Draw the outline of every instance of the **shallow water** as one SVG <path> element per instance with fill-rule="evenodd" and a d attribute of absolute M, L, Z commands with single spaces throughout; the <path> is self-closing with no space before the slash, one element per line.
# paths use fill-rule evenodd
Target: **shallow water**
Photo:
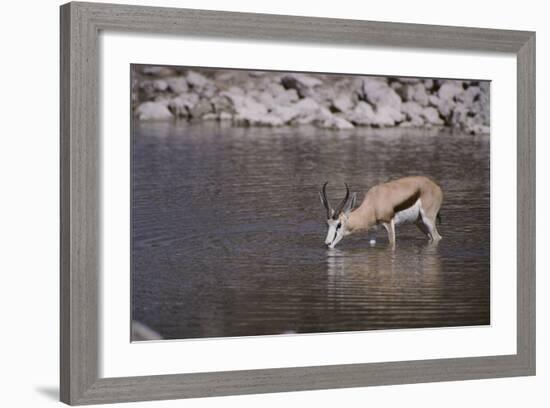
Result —
<path fill-rule="evenodd" d="M 168 339 L 430 327 L 490 324 L 489 138 L 437 130 L 387 129 L 357 129 L 345 132 L 327 131 L 307 127 L 270 129 L 222 127 L 216 123 L 135 123 L 132 149 L 132 318 L 143 322 Z M 323 181 L 329 180 L 328 194 L 334 204 L 344 195 L 344 180 L 362 199 L 365 191 L 378 182 L 413 174 L 430 176 L 441 185 L 445 196 L 442 208 L 441 243 L 432 246 L 414 225 L 397 226 L 397 247 L 392 251 L 383 228 L 372 233 L 345 237 L 333 251 L 323 244 L 326 235 L 325 212 L 317 196 Z M 371 236 L 378 240 L 373 247 L 368 243 Z"/>

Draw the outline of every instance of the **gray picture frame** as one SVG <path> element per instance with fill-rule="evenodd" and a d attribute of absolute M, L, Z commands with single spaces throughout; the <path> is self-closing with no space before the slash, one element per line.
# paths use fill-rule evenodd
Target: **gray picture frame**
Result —
<path fill-rule="evenodd" d="M 60 329 L 60 401 L 73 405 L 306 390 L 534 375 L 535 371 L 535 32 L 362 21 L 229 12 L 86 3 L 61 5 L 61 89 L 60 127 L 61 175 Z M 517 57 L 517 353 L 512 355 L 271 369 L 116 378 L 99 378 L 98 322 L 100 233 L 99 226 L 99 168 L 101 161 L 99 143 L 99 33 L 104 30 L 128 32 L 275 41 L 350 45 L 359 47 L 367 45 L 514 53 Z"/>

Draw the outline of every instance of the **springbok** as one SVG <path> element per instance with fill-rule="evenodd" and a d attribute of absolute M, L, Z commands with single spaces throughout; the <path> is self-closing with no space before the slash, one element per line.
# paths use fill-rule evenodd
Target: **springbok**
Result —
<path fill-rule="evenodd" d="M 383 225 L 387 231 L 390 244 L 395 246 L 395 226 L 405 222 L 415 223 L 424 234 L 432 241 L 438 242 L 441 238 L 436 227 L 436 222 L 439 218 L 439 213 L 443 198 L 442 188 L 426 177 L 420 176 L 410 176 L 377 185 L 368 190 L 360 206 L 354 209 L 358 193 L 353 193 L 350 200 L 350 190 L 346 183 L 346 196 L 334 210 L 330 205 L 326 193 L 327 181 L 323 186 L 320 195 L 321 201 L 327 212 L 328 233 L 325 242 L 332 249 L 347 235 L 361 231 L 367 231 L 375 225 Z"/>

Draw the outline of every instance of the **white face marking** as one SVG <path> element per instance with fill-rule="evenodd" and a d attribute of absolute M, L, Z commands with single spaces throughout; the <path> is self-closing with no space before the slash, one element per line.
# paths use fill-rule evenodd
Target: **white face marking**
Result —
<path fill-rule="evenodd" d="M 420 215 L 421 202 L 419 198 L 412 206 L 396 213 L 395 212 L 394 218 L 394 222 L 396 225 L 401 224 L 407 222 L 413 223 L 417 221 Z"/>
<path fill-rule="evenodd" d="M 342 221 L 329 219 L 327 222 L 328 226 L 328 230 L 327 235 L 325 240 L 325 244 L 329 246 L 332 250 L 336 245 L 342 239 L 344 235 L 344 225 Z"/>

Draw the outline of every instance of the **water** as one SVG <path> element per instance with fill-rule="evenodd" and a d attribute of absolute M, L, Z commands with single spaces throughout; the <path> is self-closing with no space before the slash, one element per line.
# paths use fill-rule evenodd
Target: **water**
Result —
<path fill-rule="evenodd" d="M 216 123 L 185 124 L 135 123 L 132 147 L 132 316 L 170 339 L 348 331 L 384 329 L 484 325 L 490 324 L 490 253 L 489 138 L 437 130 L 386 129 L 358 129 L 344 133 L 305 127 L 272 129 L 222 127 Z M 323 244 L 326 232 L 325 213 L 317 195 L 324 180 L 329 180 L 328 194 L 334 204 L 344 196 L 344 180 L 361 199 L 370 186 L 390 179 L 414 174 L 430 176 L 440 184 L 445 195 L 441 213 L 444 222 L 438 228 L 444 240 L 432 246 L 414 225 L 397 226 L 397 247 L 392 251 L 383 228 L 368 235 L 346 236 L 333 251 Z M 371 235 L 378 240 L 373 247 L 368 243 Z"/>

